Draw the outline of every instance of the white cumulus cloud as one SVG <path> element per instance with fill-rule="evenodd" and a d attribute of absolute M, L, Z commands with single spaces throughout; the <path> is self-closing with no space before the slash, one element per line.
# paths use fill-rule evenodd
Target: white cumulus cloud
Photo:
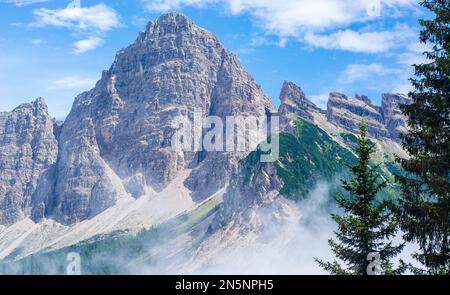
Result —
<path fill-rule="evenodd" d="M 36 21 L 32 24 L 35 26 L 50 26 L 63 27 L 71 29 L 106 32 L 114 28 L 117 28 L 121 26 L 120 18 L 117 12 L 113 9 L 102 3 L 89 7 L 81 7 L 71 6 L 61 9 L 51 9 L 41 8 L 33 11 Z"/>
<path fill-rule="evenodd" d="M 357 52 L 378 53 L 387 51 L 396 44 L 393 39 L 390 31 L 360 33 L 349 29 L 345 30 L 339 31 L 329 35 L 321 35 L 310 32 L 306 34 L 304 39 L 307 44 L 314 47 L 329 49 L 336 49 Z"/>
<path fill-rule="evenodd" d="M 40 8 L 33 11 L 35 20 L 30 26 L 39 27 L 46 27 L 50 26 L 57 27 L 63 27 L 81 34 L 85 35 L 84 39 L 78 41 L 73 44 L 74 54 L 81 54 L 95 49 L 101 46 L 104 42 L 104 37 L 105 33 L 111 30 L 122 26 L 119 14 L 112 8 L 102 3 L 88 7 L 81 7 L 78 2 L 74 1 L 66 7 L 61 9 L 52 9 Z"/>
<path fill-rule="evenodd" d="M 312 32 L 307 33 L 304 38 L 305 43 L 313 47 L 343 50 L 353 52 L 378 53 L 387 52 L 392 49 L 408 46 L 411 41 L 417 39 L 417 33 L 409 27 L 405 25 L 398 25 L 389 30 L 377 31 L 368 31 L 358 32 L 350 29 L 340 30 L 331 34 L 316 34 Z"/>
<path fill-rule="evenodd" d="M 235 15 L 246 13 L 251 15 L 257 24 L 272 33 L 286 37 L 298 36 L 302 32 L 310 30 L 334 29 L 352 24 L 371 20 L 375 17 L 370 14 L 371 9 L 378 0 L 282 0 L 275 1 L 270 0 L 143 0 L 148 10 L 155 11 L 164 11 L 175 10 L 190 6 L 197 7 L 206 7 L 212 5 L 222 5 L 230 14 Z M 418 2 L 414 0 L 380 0 L 381 16 L 390 16 L 393 9 L 401 7 L 414 7 Z"/>

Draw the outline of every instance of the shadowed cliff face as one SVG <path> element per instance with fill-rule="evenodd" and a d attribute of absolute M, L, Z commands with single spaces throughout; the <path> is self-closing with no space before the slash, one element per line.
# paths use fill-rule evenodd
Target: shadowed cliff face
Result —
<path fill-rule="evenodd" d="M 407 133 L 407 117 L 401 112 L 400 107 L 402 105 L 408 105 L 412 103 L 411 99 L 403 95 L 399 94 L 383 94 L 382 99 L 381 111 L 383 115 L 384 121 L 386 127 L 389 132 L 390 138 L 398 141 L 401 134 Z"/>
<path fill-rule="evenodd" d="M 11 224 L 29 216 L 32 205 L 32 195 L 35 190 L 40 174 L 55 162 L 57 157 L 57 143 L 54 133 L 54 122 L 48 113 L 47 107 L 43 99 L 40 98 L 32 103 L 19 106 L 11 112 L 7 113 L 0 113 L 0 224 L 7 225 Z"/>

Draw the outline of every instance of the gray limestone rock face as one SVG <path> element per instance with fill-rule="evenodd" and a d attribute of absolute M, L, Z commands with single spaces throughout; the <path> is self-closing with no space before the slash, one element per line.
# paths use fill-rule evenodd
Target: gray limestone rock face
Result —
<path fill-rule="evenodd" d="M 60 131 L 59 140 L 60 155 L 54 169 L 55 179 L 52 184 L 51 177 L 42 182 L 51 185 L 40 187 L 35 197 L 39 204 L 34 218 L 52 217 L 66 225 L 90 218 L 115 204 L 118 198 L 127 194 L 136 198 L 140 197 L 149 189 L 161 191 L 182 172 L 188 169 L 193 169 L 184 184 L 192 191 L 194 201 L 201 201 L 227 184 L 230 175 L 237 163 L 247 153 L 176 151 L 171 144 L 171 140 L 178 127 L 172 125 L 175 116 L 186 115 L 191 116 L 197 110 L 204 116 L 217 116 L 224 119 L 228 116 L 263 116 L 274 109 L 270 99 L 242 66 L 235 55 L 226 50 L 216 37 L 198 26 L 181 14 L 169 13 L 148 24 L 145 31 L 141 32 L 135 42 L 127 48 L 119 51 L 111 68 L 104 73 L 93 89 L 80 95 L 76 98 L 71 111 Z M 48 201 L 49 190 L 52 197 Z"/>
<path fill-rule="evenodd" d="M 308 120 L 313 121 L 313 117 L 310 113 L 311 110 L 317 111 L 318 109 L 315 104 L 308 100 L 303 92 L 300 87 L 293 83 L 285 80 L 281 91 L 280 98 L 281 104 L 279 110 L 279 116 L 288 116 L 292 114 L 303 118 Z"/>
<path fill-rule="evenodd" d="M 210 98 L 209 109 L 207 109 L 207 115 L 221 118 L 222 122 L 226 122 L 226 116 L 239 117 L 250 117 L 261 118 L 274 111 L 271 99 L 263 92 L 261 88 L 242 66 L 235 55 L 224 50 L 222 56 L 221 64 L 217 73 L 217 80 L 213 86 Z M 236 168 L 239 160 L 245 157 L 250 152 L 227 151 L 229 152 L 204 152 L 197 155 L 194 165 L 194 169 L 184 184 L 193 191 L 192 198 L 196 201 L 200 201 L 227 185 L 233 172 Z"/>
<path fill-rule="evenodd" d="M 4 113 L 0 113 L 0 225 L 9 225 L 30 216 L 32 205 L 32 196 L 36 188 L 38 180 L 45 171 L 55 163 L 58 153 L 58 145 L 54 133 L 54 121 L 50 116 L 46 105 L 43 99 L 40 98 L 29 104 L 24 104 L 18 107 L 11 112 Z"/>
<path fill-rule="evenodd" d="M 368 131 L 370 135 L 376 138 L 389 138 L 389 133 L 384 124 L 383 116 L 379 111 L 378 107 L 372 104 L 366 96 L 357 96 L 353 98 L 339 93 L 333 92 L 330 96 L 327 109 L 327 120 L 347 130 L 355 133 L 359 133 L 360 123 L 365 122 L 368 126 Z"/>
<path fill-rule="evenodd" d="M 267 204 L 271 204 L 275 198 L 281 198 L 279 192 L 284 184 L 278 175 L 274 163 L 261 163 L 259 160 L 260 154 L 257 152 L 251 154 L 248 158 L 240 162 L 238 167 L 231 177 L 230 184 L 224 196 L 224 201 L 210 228 L 212 233 L 232 221 L 238 223 L 242 222 L 244 223 L 249 221 L 254 209 L 259 208 Z"/>
<path fill-rule="evenodd" d="M 409 104 L 412 100 L 405 95 L 397 94 L 382 94 L 381 107 L 373 105 L 369 98 L 365 96 L 357 96 L 352 98 L 339 93 L 331 93 L 328 104 L 327 115 L 327 119 L 331 122 L 340 126 L 347 130 L 355 133 L 359 133 L 359 126 L 361 122 L 365 122 L 368 126 L 368 130 L 370 135 L 376 138 L 387 138 L 396 141 L 400 141 L 400 134 L 407 132 L 407 119 L 402 113 L 399 106 L 402 104 Z"/>
<path fill-rule="evenodd" d="M 281 130 L 288 132 L 292 132 L 296 118 L 299 117 L 306 119 L 312 122 L 314 121 L 313 112 L 323 113 L 323 111 L 319 108 L 311 101 L 307 99 L 304 93 L 299 86 L 292 82 L 285 81 L 283 85 L 281 90 L 280 97 L 281 104 L 278 110 L 278 114 L 280 118 Z"/>
<path fill-rule="evenodd" d="M 407 117 L 402 113 L 400 109 L 400 105 L 406 105 L 411 104 L 412 100 L 406 96 L 399 94 L 391 94 L 387 93 L 382 95 L 381 111 L 383 116 L 386 127 L 389 132 L 390 138 L 396 140 L 400 140 L 400 134 L 407 132 Z"/>

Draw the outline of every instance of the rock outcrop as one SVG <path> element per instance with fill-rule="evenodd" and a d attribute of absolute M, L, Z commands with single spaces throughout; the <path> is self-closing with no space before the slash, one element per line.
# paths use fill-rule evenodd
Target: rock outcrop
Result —
<path fill-rule="evenodd" d="M 408 131 L 407 130 L 406 118 L 402 113 L 400 109 L 400 104 L 409 104 L 412 100 L 406 96 L 399 94 L 383 94 L 382 99 L 381 106 L 375 106 L 368 97 L 356 95 L 354 98 L 338 93 L 334 92 L 330 94 L 327 112 L 327 119 L 331 122 L 347 130 L 355 133 L 359 133 L 359 126 L 361 122 L 365 122 L 368 126 L 368 130 L 370 135 L 376 138 L 388 138 L 395 141 L 400 141 L 400 134 Z"/>
<path fill-rule="evenodd" d="M 389 137 L 389 133 L 387 129 L 384 125 L 383 117 L 377 106 L 373 105 L 369 99 L 365 96 L 360 96 L 356 95 L 355 98 L 349 97 L 343 94 L 335 92 L 331 92 L 327 107 L 327 117 L 328 121 L 337 125 L 347 130 L 355 133 L 359 133 L 359 128 L 361 123 L 364 122 L 368 125 L 368 130 L 369 134 L 376 138 L 385 138 Z"/>
<path fill-rule="evenodd" d="M 211 225 L 210 230 L 214 232 L 232 221 L 239 223 L 246 223 L 252 218 L 250 217 L 255 211 L 264 206 L 270 206 L 274 204 L 275 199 L 282 198 L 279 192 L 283 186 L 283 180 L 279 177 L 274 163 L 261 163 L 260 158 L 261 154 L 255 151 L 244 160 L 240 162 L 238 167 L 231 177 L 230 184 L 224 196 L 224 202 L 219 213 L 213 221 Z"/>
<path fill-rule="evenodd" d="M 381 111 L 385 125 L 389 133 L 390 138 L 395 140 L 399 140 L 401 134 L 407 132 L 407 117 L 402 113 L 400 109 L 400 105 L 408 105 L 413 101 L 409 98 L 401 94 L 382 94 Z"/>
<path fill-rule="evenodd" d="M 288 117 L 299 116 L 303 118 L 308 120 L 313 121 L 313 117 L 310 112 L 320 112 L 320 109 L 311 101 L 307 99 L 304 93 L 301 88 L 292 82 L 285 81 L 282 87 L 280 98 L 281 104 L 278 112 L 280 116 L 284 117 Z"/>
<path fill-rule="evenodd" d="M 39 98 L 31 103 L 21 105 L 11 112 L 4 113 L 0 113 L 0 225 L 9 225 L 29 216 L 32 208 L 32 197 L 37 185 L 38 180 L 43 173 L 56 162 L 58 151 L 58 146 L 54 131 L 55 122 L 49 115 L 46 104 L 42 98 Z"/>
<path fill-rule="evenodd" d="M 282 87 L 281 93 L 279 98 L 281 103 L 278 110 L 278 114 L 280 118 L 280 130 L 288 132 L 292 132 L 296 118 L 299 117 L 306 119 L 313 122 L 314 118 L 313 113 L 317 112 L 322 113 L 323 111 L 319 108 L 311 101 L 307 99 L 304 93 L 299 86 L 292 82 L 285 81 Z"/>

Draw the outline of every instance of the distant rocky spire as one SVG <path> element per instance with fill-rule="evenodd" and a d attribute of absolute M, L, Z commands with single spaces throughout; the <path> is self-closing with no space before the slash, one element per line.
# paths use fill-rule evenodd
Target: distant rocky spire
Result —
<path fill-rule="evenodd" d="M 10 112 L 0 112 L 0 225 L 9 225 L 29 216 L 32 209 L 32 198 L 41 174 L 55 162 L 58 154 L 57 146 L 57 142 L 53 132 L 54 122 L 48 112 L 47 106 L 43 98 L 38 98 L 34 102 L 21 105 Z"/>
<path fill-rule="evenodd" d="M 294 83 L 289 81 L 285 81 L 282 87 L 279 100 L 280 98 L 281 104 L 278 113 L 281 118 L 282 129 L 286 131 L 292 131 L 293 123 L 298 116 L 311 121 L 314 121 L 313 113 L 322 112 L 314 103 L 307 99 L 304 93 L 299 86 Z"/>

